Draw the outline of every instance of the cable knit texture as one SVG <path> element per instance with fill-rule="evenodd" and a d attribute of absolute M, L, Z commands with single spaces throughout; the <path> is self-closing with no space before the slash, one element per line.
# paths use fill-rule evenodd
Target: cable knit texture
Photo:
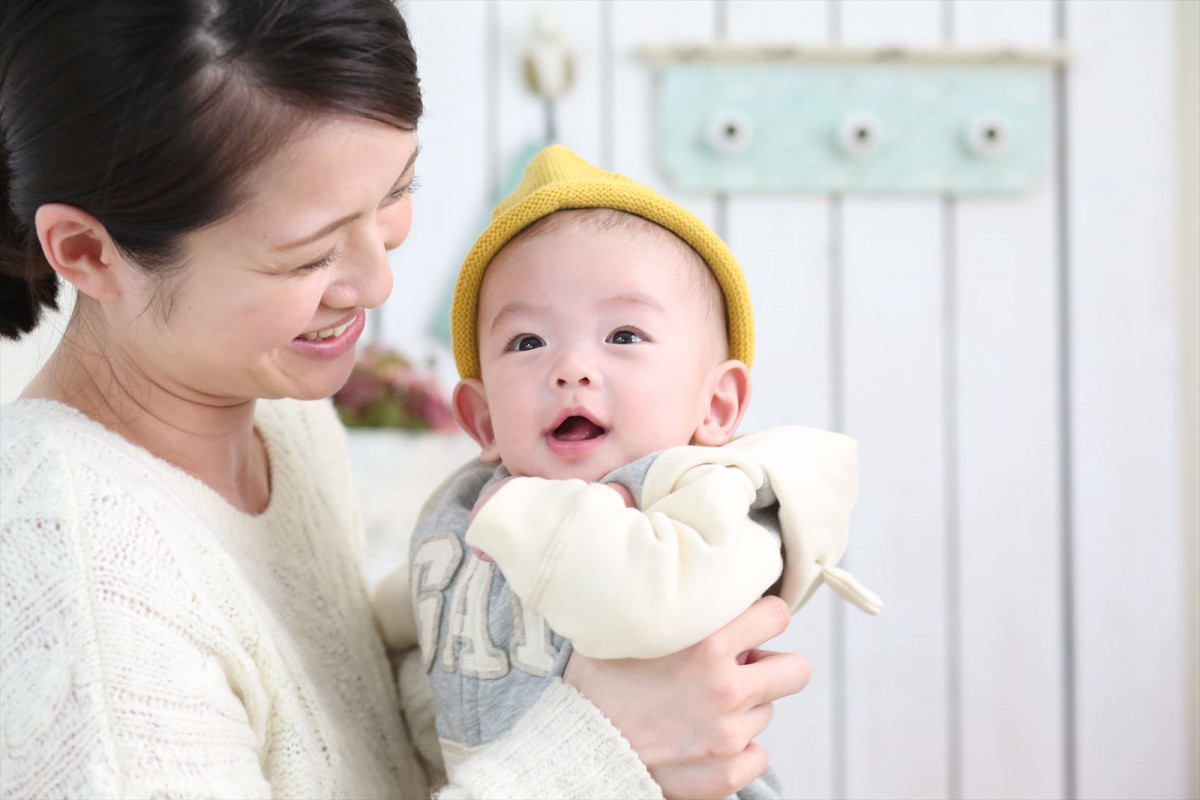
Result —
<path fill-rule="evenodd" d="M 0 797 L 400 797 L 429 797 L 429 783 L 439 783 L 436 765 L 427 776 L 402 720 L 394 679 L 373 621 L 358 562 L 361 548 L 342 431 L 328 402 L 260 401 L 257 420 L 271 463 L 271 501 L 256 517 L 239 512 L 206 485 L 65 406 L 51 401 L 20 400 L 0 411 Z M 658 791 L 626 743 L 596 709 L 576 694 L 561 696 L 559 727 L 575 751 L 597 753 L 603 777 L 566 786 L 566 795 L 653 796 Z M 447 789 L 447 797 L 519 795 L 520 765 L 480 761 L 474 774 L 491 781 Z M 410 706 L 405 712 L 420 742 L 434 738 L 429 710 Z M 544 730 L 514 736 L 512 756 L 547 746 Z M 537 767 L 563 772 L 563 763 L 521 755 Z M 427 705 L 429 696 L 416 687 L 410 699 Z"/>
<path fill-rule="evenodd" d="M 639 798 L 661 800 L 662 792 L 636 757 L 626 740 L 604 735 L 611 725 L 603 715 L 572 688 L 556 678 L 509 734 L 484 751 L 485 755 L 467 759 L 458 767 L 457 786 L 444 789 L 438 796 L 439 800 L 455 800 L 474 796 L 496 798 L 594 798 L 600 799 Z M 469 787 L 478 787 L 473 795 Z"/>
<path fill-rule="evenodd" d="M 240 513 L 206 485 L 68 408 L 48 401 L 20 401 L 3 411 L 4 440 L 0 458 L 3 560 L 1 657 L 3 722 L 0 755 L 4 796 L 181 797 L 388 797 L 424 795 L 423 781 L 398 715 L 394 688 L 347 533 L 357 529 L 342 441 L 327 404 L 261 403 L 257 424 L 270 455 L 272 492 L 269 507 L 257 517 Z"/>

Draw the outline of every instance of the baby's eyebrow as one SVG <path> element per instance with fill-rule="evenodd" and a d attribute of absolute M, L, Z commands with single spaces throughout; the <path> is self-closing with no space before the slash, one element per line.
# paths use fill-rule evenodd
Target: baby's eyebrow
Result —
<path fill-rule="evenodd" d="M 616 306 L 633 305 L 645 307 L 651 310 L 665 313 L 666 309 L 658 302 L 651 297 L 640 293 L 631 292 L 610 296 L 598 301 L 598 304 L 604 306 Z"/>
<path fill-rule="evenodd" d="M 490 328 L 490 332 L 494 333 L 506 317 L 524 313 L 533 313 L 543 307 L 536 304 L 525 301 L 518 300 L 505 304 L 499 311 L 493 319 Z"/>
<path fill-rule="evenodd" d="M 665 307 L 648 295 L 635 292 L 630 292 L 609 296 L 596 301 L 597 305 L 603 307 L 614 307 L 639 306 L 660 313 L 666 313 Z M 546 309 L 545 305 L 522 300 L 514 300 L 502 306 L 491 322 L 490 331 L 493 335 L 508 317 L 523 314 L 536 314 Z"/>

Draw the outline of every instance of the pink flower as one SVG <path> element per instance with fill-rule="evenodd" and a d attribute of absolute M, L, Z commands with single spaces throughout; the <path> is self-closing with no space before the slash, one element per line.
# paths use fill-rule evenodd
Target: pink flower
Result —
<path fill-rule="evenodd" d="M 457 428 L 447 397 L 441 390 L 433 374 L 418 372 L 399 352 L 378 346 L 368 346 L 362 350 L 355 366 L 345 385 L 333 396 L 334 403 L 347 427 L 375 427 L 420 430 L 453 431 Z"/>

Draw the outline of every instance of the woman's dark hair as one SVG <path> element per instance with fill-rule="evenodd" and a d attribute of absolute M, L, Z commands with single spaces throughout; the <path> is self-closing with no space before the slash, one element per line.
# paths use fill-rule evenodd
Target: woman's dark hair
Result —
<path fill-rule="evenodd" d="M 0 18 L 0 227 L 0 335 L 13 339 L 35 328 L 43 307 L 55 308 L 58 282 L 37 241 L 33 217 L 42 204 L 64 202 L 98 218 L 121 250 L 150 273 L 160 273 L 179 263 L 183 235 L 230 216 L 245 198 L 244 178 L 316 114 L 365 117 L 411 131 L 423 113 L 415 57 L 405 23 L 390 0 L 4 0 Z"/>

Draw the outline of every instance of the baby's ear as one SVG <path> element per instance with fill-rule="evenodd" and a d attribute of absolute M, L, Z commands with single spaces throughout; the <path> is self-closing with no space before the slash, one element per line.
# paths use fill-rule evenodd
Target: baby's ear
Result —
<path fill-rule="evenodd" d="M 481 447 L 480 458 L 485 462 L 496 463 L 500 460 L 496 444 L 484 387 L 480 379 L 468 378 L 460 381 L 453 392 L 452 405 L 455 420 Z"/>
<path fill-rule="evenodd" d="M 708 410 L 692 437 L 692 443 L 707 446 L 717 446 L 726 443 L 732 436 L 745 413 L 750 397 L 750 381 L 749 370 L 743 362 L 736 360 L 727 360 L 713 368 L 709 383 L 711 390 Z"/>

